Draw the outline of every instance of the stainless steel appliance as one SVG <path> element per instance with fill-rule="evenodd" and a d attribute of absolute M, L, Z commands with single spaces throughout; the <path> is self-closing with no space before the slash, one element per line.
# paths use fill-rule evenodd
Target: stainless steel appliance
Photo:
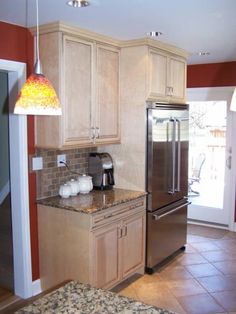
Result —
<path fill-rule="evenodd" d="M 114 179 L 113 162 L 111 156 L 107 153 L 90 153 L 89 158 L 89 162 L 88 166 L 89 174 L 92 176 L 93 186 L 95 189 L 99 189 L 103 190 L 108 189 L 112 189 L 112 188 L 115 183 L 114 184 Z"/>
<path fill-rule="evenodd" d="M 147 230 L 146 272 L 153 273 L 153 267 L 161 262 L 186 244 L 187 224 L 187 208 L 188 202 L 187 198 L 188 188 L 188 105 L 167 105 L 155 103 L 149 103 L 147 111 L 147 185 L 148 197 Z"/>

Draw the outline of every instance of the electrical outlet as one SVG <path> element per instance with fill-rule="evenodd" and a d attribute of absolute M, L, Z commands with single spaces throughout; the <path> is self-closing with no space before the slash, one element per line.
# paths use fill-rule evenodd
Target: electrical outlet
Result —
<path fill-rule="evenodd" d="M 64 154 L 60 155 L 57 155 L 57 167 L 63 167 L 66 165 L 63 163 L 66 163 L 66 155 Z"/>

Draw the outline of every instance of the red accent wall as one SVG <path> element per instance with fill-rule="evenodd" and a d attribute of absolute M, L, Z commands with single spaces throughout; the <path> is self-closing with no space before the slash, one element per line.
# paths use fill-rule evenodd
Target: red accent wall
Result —
<path fill-rule="evenodd" d="M 232 62 L 218 63 L 207 64 L 188 65 L 187 69 L 187 88 L 208 87 L 213 87 L 232 86 L 236 86 L 236 61 Z M 235 223 L 236 221 L 236 198 L 235 200 Z"/>
<path fill-rule="evenodd" d="M 6 23 L 0 21 L 0 58 L 3 59 L 20 62 L 23 62 L 27 64 L 27 76 L 31 73 L 33 69 L 34 57 L 34 48 L 33 38 L 29 31 L 26 28 Z M 39 279 L 39 268 L 38 245 L 37 213 L 37 207 L 35 202 L 36 198 L 36 178 L 34 173 L 29 175 L 29 194 L 30 216 L 31 249 L 32 263 L 32 276 L 33 280 Z M 28 154 L 35 154 L 34 141 L 34 116 L 28 116 Z"/>
<path fill-rule="evenodd" d="M 211 87 L 232 86 L 236 86 L 236 62 L 227 62 L 223 63 L 217 63 L 205 64 L 189 65 L 187 68 L 187 88 L 204 87 Z"/>

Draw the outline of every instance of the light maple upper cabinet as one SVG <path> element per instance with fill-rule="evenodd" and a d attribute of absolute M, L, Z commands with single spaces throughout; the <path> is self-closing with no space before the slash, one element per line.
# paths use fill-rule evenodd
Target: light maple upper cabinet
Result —
<path fill-rule="evenodd" d="M 62 107 L 62 117 L 52 117 L 46 116 L 36 117 L 36 137 L 35 141 L 37 147 L 43 147 L 65 149 L 65 148 L 97 146 L 103 144 L 120 142 L 119 103 L 119 67 L 120 49 L 109 43 L 97 41 L 93 36 L 89 38 L 89 33 L 83 36 L 73 28 L 69 31 L 59 25 L 63 31 L 52 31 L 48 32 L 46 27 L 40 36 L 40 57 L 42 64 L 44 73 L 53 84 L 60 99 Z"/>
<path fill-rule="evenodd" d="M 96 81 L 97 87 L 96 104 L 95 125 L 96 142 L 101 143 L 120 142 L 119 116 L 119 65 L 120 53 L 118 49 L 110 47 L 103 45 L 96 45 Z"/>
<path fill-rule="evenodd" d="M 147 96 L 148 100 L 157 100 L 171 103 L 172 102 L 185 103 L 186 78 L 186 60 L 183 58 L 169 54 L 166 52 L 160 51 L 156 49 L 149 49 L 149 88 Z"/>
<path fill-rule="evenodd" d="M 76 39 L 72 37 L 64 36 L 63 39 L 63 77 L 62 77 L 64 89 L 62 100 L 63 110 L 63 117 L 64 123 L 62 131 L 62 145 L 85 144 L 85 145 L 90 143 L 93 135 L 91 130 L 92 126 L 93 100 L 93 44 L 87 41 Z"/>

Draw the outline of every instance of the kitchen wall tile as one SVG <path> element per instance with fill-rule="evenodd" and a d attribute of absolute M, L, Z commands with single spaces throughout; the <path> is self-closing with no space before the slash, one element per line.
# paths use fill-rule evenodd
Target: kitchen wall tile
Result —
<path fill-rule="evenodd" d="M 42 148 L 36 150 L 36 155 L 43 157 L 43 169 L 37 172 L 37 199 L 39 199 L 53 196 L 58 195 L 59 187 L 61 184 L 65 183 L 72 178 L 76 178 L 80 173 L 88 173 L 88 158 L 90 152 L 95 152 L 96 148 L 75 149 L 67 150 L 62 150 L 62 151 L 50 149 L 40 149 Z M 65 154 L 66 156 L 67 163 L 71 171 L 71 172 L 65 167 L 57 167 L 57 155 L 61 154 Z"/>

